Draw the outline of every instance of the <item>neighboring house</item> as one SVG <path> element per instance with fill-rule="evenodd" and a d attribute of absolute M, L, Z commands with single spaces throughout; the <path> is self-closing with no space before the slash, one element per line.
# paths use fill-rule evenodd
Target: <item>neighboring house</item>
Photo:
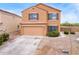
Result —
<path fill-rule="evenodd" d="M 46 34 L 50 31 L 58 30 L 60 33 L 60 12 L 62 12 L 58 9 L 45 5 L 40 3 L 41 4 L 37 4 L 37 5 L 30 8 L 26 9 L 23 11 L 22 12 L 22 16 L 21 29 L 21 34 L 26 35 L 34 35 L 43 36 L 48 35 Z"/>
<path fill-rule="evenodd" d="M 7 11 L 1 10 L 0 8 L 0 33 L 5 32 L 9 33 L 13 33 L 13 32 L 17 31 L 19 23 L 21 22 L 21 17 L 15 14 L 11 13 Z"/>

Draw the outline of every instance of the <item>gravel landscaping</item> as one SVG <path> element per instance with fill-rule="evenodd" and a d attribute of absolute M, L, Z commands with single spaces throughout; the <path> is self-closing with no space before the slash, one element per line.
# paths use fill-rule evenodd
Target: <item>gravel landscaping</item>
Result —
<path fill-rule="evenodd" d="M 35 53 L 35 54 L 42 55 L 75 55 L 73 54 L 78 55 L 79 53 L 79 41 L 77 41 L 75 40 L 79 38 L 79 33 L 74 34 L 76 35 L 66 35 L 66 37 L 56 37 L 58 38 L 47 37 L 43 40 L 42 40 Z"/>

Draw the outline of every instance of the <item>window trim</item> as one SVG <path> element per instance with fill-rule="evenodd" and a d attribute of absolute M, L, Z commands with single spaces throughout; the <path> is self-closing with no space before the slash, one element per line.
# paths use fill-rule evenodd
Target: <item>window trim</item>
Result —
<path fill-rule="evenodd" d="M 32 21 L 37 20 L 38 20 L 39 16 L 39 14 L 37 13 L 29 13 L 28 17 L 29 19 L 30 20 L 34 20 Z M 30 16 L 32 14 L 37 14 L 37 18 L 35 19 L 31 19 Z"/>
<path fill-rule="evenodd" d="M 49 20 L 51 21 L 52 20 L 58 20 L 59 17 L 57 16 L 60 14 L 56 13 L 48 13 L 48 17 L 47 15 L 48 19 Z M 56 14 L 56 19 L 51 19 L 49 18 L 49 14 Z"/>
<path fill-rule="evenodd" d="M 53 31 L 55 31 L 55 28 L 51 30 L 50 31 L 49 27 L 57 27 L 56 31 L 57 29 L 58 31 L 58 26 L 48 26 L 48 32 Z"/>

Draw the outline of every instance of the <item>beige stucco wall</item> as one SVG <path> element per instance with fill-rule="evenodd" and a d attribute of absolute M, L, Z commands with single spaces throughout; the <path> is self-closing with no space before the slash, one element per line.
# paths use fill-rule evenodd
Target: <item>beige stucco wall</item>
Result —
<path fill-rule="evenodd" d="M 44 9 L 48 11 L 48 13 L 57 13 L 58 14 L 58 18 L 55 20 L 48 20 L 48 26 L 52 25 L 53 26 L 58 26 L 59 33 L 60 31 L 60 16 L 61 18 L 60 14 L 61 16 L 61 11 L 52 7 L 52 8 L 48 6 L 45 6 L 41 4 L 39 5 L 35 6 L 43 9 Z"/>
<path fill-rule="evenodd" d="M 21 34 L 27 34 L 28 36 L 29 34 L 32 35 L 32 34 L 34 35 L 37 34 L 37 35 L 46 35 L 47 34 L 47 24 L 46 23 L 47 23 L 47 17 L 46 16 L 47 16 L 47 12 L 45 10 L 40 9 L 36 7 L 32 7 L 32 8 L 28 9 L 22 13 L 22 15 L 23 17 L 22 18 L 23 20 L 22 21 L 26 23 L 25 26 L 23 25 L 21 26 Z M 37 13 L 38 14 L 38 20 L 29 20 L 29 15 L 30 13 Z M 43 22 L 44 26 L 42 25 Z M 34 29 L 36 29 L 34 30 Z M 34 23 L 34 24 L 33 24 Z M 40 24 L 39 23 L 40 23 Z M 45 23 L 45 24 L 44 23 Z M 29 24 L 30 24 L 30 25 Z M 28 26 L 28 27 L 27 27 Z M 36 31 L 35 31 L 36 30 Z"/>
<path fill-rule="evenodd" d="M 38 8 L 34 7 L 33 7 L 29 9 L 28 9 L 22 13 L 23 18 L 22 16 L 23 21 L 28 23 L 28 22 L 32 23 L 30 22 L 34 23 L 32 22 L 36 23 L 34 22 L 40 22 L 44 23 L 47 22 L 47 18 L 46 15 L 47 17 L 47 12 Z M 38 13 L 39 15 L 38 16 L 38 20 L 29 20 L 29 14 L 32 13 Z"/>
<path fill-rule="evenodd" d="M 21 17 L 15 15 L 4 11 L 0 11 L 0 20 L 2 23 L 1 27 L 0 28 L 4 29 L 2 30 L 7 32 L 10 33 L 11 33 L 17 30 L 17 24 L 18 26 L 21 21 Z"/>

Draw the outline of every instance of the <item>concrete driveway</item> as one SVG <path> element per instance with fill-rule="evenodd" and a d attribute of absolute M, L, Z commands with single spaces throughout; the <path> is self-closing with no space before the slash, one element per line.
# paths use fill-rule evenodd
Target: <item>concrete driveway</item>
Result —
<path fill-rule="evenodd" d="M 0 48 L 0 54 L 3 55 L 21 55 L 19 54 L 23 55 L 27 55 L 28 53 L 28 55 L 33 54 L 33 53 L 37 48 L 37 47 L 42 39 L 44 37 L 39 36 L 35 37 L 36 36 L 21 36 L 15 39 L 16 40 L 9 41 L 3 44 Z"/>

